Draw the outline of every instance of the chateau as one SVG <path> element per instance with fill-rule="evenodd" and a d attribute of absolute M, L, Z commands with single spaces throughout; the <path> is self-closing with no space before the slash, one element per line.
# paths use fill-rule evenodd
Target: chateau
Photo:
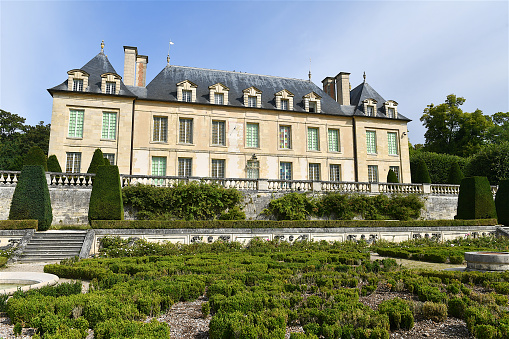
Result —
<path fill-rule="evenodd" d="M 102 45 L 101 52 L 81 68 L 69 70 L 65 82 L 48 90 L 53 100 L 49 154 L 55 154 L 67 173 L 86 172 L 95 149 L 99 147 L 112 164 L 117 164 L 121 174 L 231 178 L 258 178 L 292 180 L 385 182 L 389 169 L 395 170 L 400 182 L 411 183 L 408 147 L 407 124 L 410 120 L 399 113 L 397 101 L 383 99 L 366 81 L 351 89 L 347 72 L 323 79 L 321 89 L 309 80 L 305 80 L 171 65 L 168 57 L 168 63 L 154 79 L 146 85 L 147 56 L 139 55 L 136 47 L 124 46 L 124 73 L 121 77 L 109 62 Z"/>

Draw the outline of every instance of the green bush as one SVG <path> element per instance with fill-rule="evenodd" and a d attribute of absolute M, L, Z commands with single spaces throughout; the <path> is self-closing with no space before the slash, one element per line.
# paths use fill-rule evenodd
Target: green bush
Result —
<path fill-rule="evenodd" d="M 476 338 L 481 339 L 492 339 L 499 338 L 497 328 L 491 325 L 486 325 L 482 324 L 480 325 L 476 325 L 474 328 L 474 333 Z"/>
<path fill-rule="evenodd" d="M 123 220 L 124 216 L 124 211 L 123 207 L 122 194 L 120 182 L 119 171 L 117 166 L 99 166 L 95 178 L 90 199 L 88 218 L 90 223 L 91 220 Z"/>
<path fill-rule="evenodd" d="M 36 219 L 38 222 L 38 231 L 45 231 L 50 227 L 53 218 L 50 197 L 44 170 L 41 165 L 34 165 L 32 166 L 23 166 L 20 177 L 14 192 L 10 207 L 9 216 L 9 220 L 17 220 Z"/>
<path fill-rule="evenodd" d="M 506 225 L 504 226 L 509 226 L 509 179 L 500 181 L 495 200 L 496 211 L 498 219 L 499 224 Z"/>
<path fill-rule="evenodd" d="M 391 169 L 390 169 L 387 176 L 387 183 L 399 183 L 399 181 L 397 176 L 395 172 Z"/>
<path fill-rule="evenodd" d="M 142 338 L 151 339 L 170 338 L 170 327 L 167 323 L 159 322 L 155 319 L 147 323 L 138 321 L 114 319 L 109 319 L 98 324 L 94 334 L 98 338 L 110 339 L 121 338 Z"/>
<path fill-rule="evenodd" d="M 398 297 L 384 301 L 379 305 L 378 309 L 379 313 L 383 314 L 387 314 L 389 317 L 390 326 L 391 330 L 397 330 L 401 328 L 409 330 L 414 326 L 414 318 L 413 313 L 408 302 Z"/>
<path fill-rule="evenodd" d="M 8 258 L 3 256 L 0 256 L 0 267 L 3 267 L 7 262 Z"/>
<path fill-rule="evenodd" d="M 287 194 L 280 198 L 271 200 L 267 208 L 263 212 L 264 215 L 272 216 L 278 220 L 305 220 L 314 213 L 315 206 L 314 199 L 307 197 L 305 193 L 294 193 Z"/>
<path fill-rule="evenodd" d="M 416 167 L 418 161 L 423 160 L 426 164 L 431 181 L 431 183 L 438 184 L 450 184 L 448 174 L 453 163 L 457 163 L 461 171 L 464 171 L 468 161 L 467 158 L 452 155 L 421 151 L 410 151 L 410 163 L 411 169 Z M 414 175 L 412 171 L 412 180 Z"/>
<path fill-rule="evenodd" d="M 458 185 L 460 184 L 462 179 L 464 179 L 464 175 L 458 163 L 459 162 L 453 162 L 450 167 L 448 174 L 448 178 L 447 183 L 452 184 Z"/>
<path fill-rule="evenodd" d="M 435 322 L 442 322 L 446 320 L 447 316 L 447 305 L 443 303 L 438 303 L 427 301 L 422 306 L 421 315 L 423 319 L 427 319 L 431 320 Z"/>
<path fill-rule="evenodd" d="M 37 146 L 32 146 L 29 150 L 25 156 L 24 160 L 23 165 L 31 166 L 35 166 L 39 165 L 43 166 L 44 170 L 44 171 L 48 171 L 47 157 L 46 156 L 44 152 L 41 148 Z"/>
<path fill-rule="evenodd" d="M 102 152 L 100 149 L 96 149 L 94 152 L 91 162 L 88 168 L 87 173 L 97 173 L 99 165 L 100 166 L 104 166 L 105 164 L 104 157 Z M 108 164 L 109 166 L 109 161 Z"/>
<path fill-rule="evenodd" d="M 419 159 L 413 164 L 413 166 L 411 162 L 411 172 L 412 182 L 415 183 L 431 183 L 431 179 L 429 173 L 428 168 L 424 160 L 423 159 Z"/>
<path fill-rule="evenodd" d="M 0 220 L 0 230 L 14 230 L 29 229 L 33 229 L 37 230 L 38 226 L 38 221 L 36 220 Z"/>
<path fill-rule="evenodd" d="M 241 210 L 239 206 L 233 206 L 235 207 L 229 209 L 228 212 L 224 212 L 220 214 L 219 220 L 245 220 L 246 218 L 245 212 Z"/>
<path fill-rule="evenodd" d="M 62 170 L 56 155 L 52 155 L 48 157 L 47 163 L 47 167 L 49 172 L 53 172 L 62 173 Z"/>
<path fill-rule="evenodd" d="M 479 219 L 496 218 L 496 210 L 490 185 L 488 179 L 485 177 L 469 177 L 462 180 L 459 193 L 456 219 Z"/>
<path fill-rule="evenodd" d="M 481 151 L 469 158 L 468 164 L 465 172 L 467 176 L 474 176 L 482 173 L 487 177 L 491 185 L 497 185 L 501 180 L 509 178 L 509 141 L 507 141 L 502 143 L 485 146 Z"/>

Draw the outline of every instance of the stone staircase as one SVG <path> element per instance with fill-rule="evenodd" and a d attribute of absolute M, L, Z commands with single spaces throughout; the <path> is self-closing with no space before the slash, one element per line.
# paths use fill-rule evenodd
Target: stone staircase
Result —
<path fill-rule="evenodd" d="M 497 228 L 497 232 L 498 230 L 497 234 L 507 237 L 509 237 L 509 227 L 500 226 L 498 227 Z"/>
<path fill-rule="evenodd" d="M 25 247 L 19 261 L 23 262 L 44 261 L 56 261 L 64 259 L 71 258 L 75 256 L 79 256 L 84 243 L 87 231 L 48 231 L 44 232 L 35 232 L 28 243 Z"/>

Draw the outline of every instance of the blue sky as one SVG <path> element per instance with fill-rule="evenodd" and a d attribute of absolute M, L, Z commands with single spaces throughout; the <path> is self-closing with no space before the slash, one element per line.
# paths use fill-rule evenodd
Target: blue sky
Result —
<path fill-rule="evenodd" d="M 147 83 L 164 67 L 170 38 L 174 43 L 171 52 L 171 64 L 307 79 L 311 59 L 312 81 L 321 87 L 321 80 L 327 76 L 334 76 L 341 71 L 349 72 L 352 88 L 362 82 L 362 73 L 366 72 L 367 82 L 387 100 L 392 99 L 399 103 L 398 110 L 413 120 L 409 125 L 409 136 L 412 143 L 423 143 L 425 130 L 419 120 L 425 107 L 430 103 L 439 104 L 451 93 L 465 97 L 464 111 L 472 112 L 479 107 L 486 115 L 509 110 L 509 55 L 508 1 L 229 1 L 225 2 L 213 1 L 17 1 L 13 2 L 0 0 L 0 108 L 24 116 L 29 124 L 51 121 L 52 98 L 46 90 L 66 80 L 68 70 L 80 68 L 100 51 L 101 40 L 105 40 L 105 52 L 118 73 L 123 76 L 123 45 L 136 46 L 139 53 L 149 56 Z"/>

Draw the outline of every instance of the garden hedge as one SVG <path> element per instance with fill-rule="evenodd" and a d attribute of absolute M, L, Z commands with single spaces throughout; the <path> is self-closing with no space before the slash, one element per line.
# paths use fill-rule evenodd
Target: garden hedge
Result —
<path fill-rule="evenodd" d="M 165 221 L 153 220 L 91 220 L 90 224 L 93 229 L 217 229 L 221 228 L 242 229 L 249 229 L 270 228 L 274 229 L 287 228 L 329 228 L 352 227 L 438 227 L 461 226 L 493 226 L 497 224 L 497 219 L 486 219 L 484 220 L 422 220 L 400 221 L 376 220 L 323 220 L 289 221 L 257 220 L 222 220 L 200 221 L 169 220 Z"/>
<path fill-rule="evenodd" d="M 43 150 L 39 147 L 37 146 L 33 146 L 35 147 L 30 148 L 24 159 L 23 165 L 39 165 L 43 166 L 44 170 L 44 171 L 48 171 L 47 159 L 46 155 Z"/>
<path fill-rule="evenodd" d="M 20 177 L 14 192 L 9 213 L 9 220 L 15 220 L 38 219 L 38 231 L 46 231 L 51 225 L 53 219 L 52 210 L 49 192 L 45 174 L 43 166 L 39 165 L 25 165 L 22 169 Z"/>
<path fill-rule="evenodd" d="M 509 226 L 509 179 L 501 181 L 498 188 L 495 200 L 496 210 L 499 223 L 506 226 Z"/>
<path fill-rule="evenodd" d="M 37 230 L 38 228 L 38 221 L 36 220 L 0 220 L 0 230 L 16 230 L 29 229 L 33 229 Z"/>
<path fill-rule="evenodd" d="M 448 176 L 449 170 L 453 163 L 457 163 L 462 171 L 465 171 L 468 162 L 467 158 L 452 155 L 444 154 L 440 154 L 432 152 L 418 151 L 410 151 L 410 164 L 411 168 L 416 166 L 416 165 L 419 160 L 422 160 L 426 163 L 430 177 L 432 183 L 437 184 L 450 184 Z"/>
<path fill-rule="evenodd" d="M 89 210 L 88 217 L 89 221 L 94 220 L 123 220 L 124 213 L 120 180 L 118 166 L 102 166 L 104 165 L 98 167 L 93 186 L 90 199 Z"/>
<path fill-rule="evenodd" d="M 496 218 L 496 211 L 490 184 L 487 178 L 477 176 L 475 177 L 470 177 L 466 178 L 461 181 L 460 190 L 458 198 L 458 203 L 456 219 L 481 219 Z"/>

